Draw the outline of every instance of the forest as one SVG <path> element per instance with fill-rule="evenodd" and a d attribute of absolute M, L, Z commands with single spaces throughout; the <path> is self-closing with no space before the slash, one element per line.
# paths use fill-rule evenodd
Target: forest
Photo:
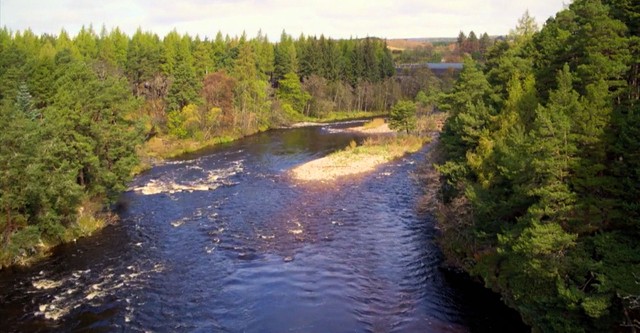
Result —
<path fill-rule="evenodd" d="M 73 38 L 63 30 L 57 35 L 36 35 L 29 30 L 13 32 L 6 29 L 0 30 L 0 132 L 0 267 L 20 262 L 62 241 L 69 241 L 91 232 L 113 218 L 108 212 L 135 172 L 143 168 L 148 159 L 179 154 L 185 142 L 196 148 L 237 138 L 297 121 L 339 116 L 350 117 L 387 112 L 399 99 L 413 99 L 421 91 L 440 92 L 441 82 L 428 70 L 421 70 L 400 80 L 394 78 L 395 68 L 391 53 L 381 38 L 367 38 L 342 40 L 302 35 L 296 39 L 284 32 L 275 44 L 260 32 L 254 38 L 217 35 L 213 40 L 181 34 L 174 30 L 162 38 L 154 33 L 140 29 L 130 37 L 117 28 L 97 32 L 91 27 L 81 29 Z"/>
<path fill-rule="evenodd" d="M 518 311 L 535 332 L 636 332 L 640 327 L 640 100 L 640 3 L 628 0 L 575 0 L 539 28 L 531 17 L 525 14 L 505 41 L 497 42 L 481 62 L 466 57 L 459 79 L 440 105 L 450 113 L 442 134 L 437 169 L 441 176 L 439 215 L 440 243 L 450 266 L 470 274 L 501 295 L 503 300 Z"/>

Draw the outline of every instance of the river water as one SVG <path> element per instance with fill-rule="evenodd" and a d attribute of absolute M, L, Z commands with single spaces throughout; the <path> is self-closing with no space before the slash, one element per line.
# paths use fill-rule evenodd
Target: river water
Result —
<path fill-rule="evenodd" d="M 527 332 L 516 313 L 503 306 L 495 295 L 460 277 L 450 276 L 439 268 L 442 259 L 434 242 L 434 219 L 415 209 L 420 186 L 412 175 L 425 158 L 428 146 L 421 152 L 380 167 L 375 172 L 330 183 L 295 183 L 287 173 L 292 167 L 348 145 L 349 141 L 363 139 L 340 129 L 344 125 L 270 131 L 153 168 L 133 181 L 130 191 L 122 195 L 119 211 L 122 221 L 74 244 L 62 246 L 49 258 L 28 269 L 16 268 L 0 272 L 0 315 L 2 332 L 60 331 L 201 332 Z"/>

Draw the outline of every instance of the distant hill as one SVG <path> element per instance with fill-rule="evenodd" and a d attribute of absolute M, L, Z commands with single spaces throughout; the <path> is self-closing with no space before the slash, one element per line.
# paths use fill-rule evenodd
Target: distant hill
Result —
<path fill-rule="evenodd" d="M 457 37 L 426 37 L 424 38 L 413 38 L 387 39 L 387 46 L 392 50 L 396 50 L 415 49 L 415 48 L 427 46 L 435 44 L 449 44 L 457 42 Z M 492 39 L 497 39 L 503 36 L 491 36 Z"/>
<path fill-rule="evenodd" d="M 412 49 L 420 47 L 422 47 L 430 45 L 430 43 L 423 42 L 406 39 L 390 39 L 388 40 L 387 41 L 387 45 L 389 49 L 394 50 L 399 50 Z"/>
<path fill-rule="evenodd" d="M 452 43 L 456 42 L 456 38 L 441 38 L 417 38 L 395 39 L 387 39 L 387 46 L 392 50 L 398 50 L 413 49 L 421 47 L 430 46 L 436 43 Z"/>
<path fill-rule="evenodd" d="M 419 42 L 438 43 L 453 43 L 457 41 L 457 37 L 431 37 L 429 38 L 411 38 L 407 39 L 407 40 Z"/>

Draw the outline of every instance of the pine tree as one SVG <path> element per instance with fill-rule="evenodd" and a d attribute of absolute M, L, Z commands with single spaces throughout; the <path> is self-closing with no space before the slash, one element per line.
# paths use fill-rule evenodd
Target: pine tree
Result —
<path fill-rule="evenodd" d="M 493 42 L 488 34 L 486 32 L 484 33 L 483 33 L 479 40 L 479 52 L 483 55 L 483 59 L 484 58 L 489 49 L 493 44 Z"/>
<path fill-rule="evenodd" d="M 23 230 L 27 231 L 30 217 L 29 211 L 25 209 L 28 203 L 29 192 L 30 188 L 29 184 L 33 182 L 28 172 L 29 166 L 32 162 L 35 154 L 37 139 L 33 137 L 34 129 L 30 126 L 29 121 L 24 113 L 16 108 L 5 105 L 0 109 L 0 124 L 3 129 L 0 134 L 0 224 L 2 244 L 4 248 L 11 244 L 13 238 Z M 37 226 L 31 231 L 36 233 L 37 238 Z M 18 253 L 10 253 L 12 257 Z M 0 258 L 4 261 L 9 258 Z"/>
<path fill-rule="evenodd" d="M 324 69 L 323 68 L 324 78 L 330 81 L 335 81 L 339 79 L 342 60 L 342 57 L 339 50 L 337 42 L 331 39 L 326 40 L 323 44 L 322 41 L 324 36 L 321 36 L 322 53 Z"/>
<path fill-rule="evenodd" d="M 16 103 L 15 107 L 21 112 L 29 119 L 33 120 L 39 117 L 40 113 L 36 110 L 34 104 L 33 99 L 26 84 L 23 82 L 18 89 L 18 93 L 16 99 Z"/>
<path fill-rule="evenodd" d="M 637 301 L 640 294 L 635 273 L 640 264 L 638 241 L 638 164 L 638 114 L 634 75 L 636 68 L 634 39 L 626 29 L 636 29 L 634 6 L 626 1 L 608 1 L 605 7 L 600 0 L 577 0 L 548 21 L 540 32 L 533 32 L 531 18 L 525 15 L 507 43 L 497 43 L 487 54 L 487 76 L 498 98 L 482 86 L 481 73 L 464 69 L 458 82 L 447 99 L 450 114 L 441 138 L 448 161 L 438 167 L 447 182 L 442 186 L 443 201 L 461 212 L 458 216 L 444 209 L 455 221 L 443 221 L 444 238 L 449 242 L 445 250 L 469 272 L 482 278 L 486 285 L 500 292 L 506 303 L 519 310 L 525 321 L 541 332 L 599 332 L 619 329 L 621 324 L 631 327 L 638 321 Z"/>
<path fill-rule="evenodd" d="M 480 43 L 478 38 L 474 31 L 470 31 L 469 35 L 466 42 L 467 44 L 467 49 L 466 51 L 471 54 L 473 59 L 479 59 L 480 57 Z"/>
<path fill-rule="evenodd" d="M 160 72 L 161 50 L 161 46 L 158 36 L 148 33 L 143 33 L 141 29 L 138 29 L 132 38 L 129 44 L 127 54 L 127 61 L 125 71 L 129 80 L 134 87 L 134 91 L 139 97 L 143 90 L 141 86 L 144 82 L 152 80 L 156 74 Z"/>
<path fill-rule="evenodd" d="M 55 83 L 56 78 L 55 77 L 55 51 L 50 43 L 46 43 L 41 50 L 39 57 L 35 62 L 35 68 L 31 77 L 29 90 L 33 97 L 34 108 L 43 109 L 52 103 L 56 88 Z"/>
<path fill-rule="evenodd" d="M 239 113 L 239 123 L 237 127 L 243 134 L 250 133 L 258 129 L 265 129 L 269 123 L 269 115 L 268 113 L 270 106 L 268 99 L 268 83 L 259 77 L 256 65 L 256 56 L 249 43 L 240 43 L 238 57 L 234 66 L 234 77 L 237 81 L 235 88 L 236 108 Z"/>
<path fill-rule="evenodd" d="M 578 27 L 572 36 L 571 49 L 575 62 L 571 66 L 575 69 L 579 82 L 577 91 L 583 95 L 587 94 L 588 87 L 593 84 L 600 84 L 599 81 L 604 80 L 610 91 L 616 95 L 626 86 L 626 73 L 629 68 L 630 56 L 630 49 L 629 40 L 625 35 L 627 29 L 623 23 L 610 17 L 608 8 L 599 1 L 580 1 L 572 4 L 571 9 L 576 13 L 575 20 Z"/>
<path fill-rule="evenodd" d="M 191 38 L 185 35 L 181 38 L 176 33 L 176 36 L 169 38 L 169 34 L 165 39 L 165 44 L 169 43 L 168 49 L 174 49 L 170 53 L 174 54 L 171 62 L 164 65 L 169 66 L 174 66 L 173 68 L 167 67 L 171 74 L 170 78 L 172 82 L 167 95 L 167 106 L 169 112 L 180 112 L 186 105 L 197 102 L 199 94 L 201 81 L 197 79 L 196 72 L 193 62 L 193 57 L 190 50 L 191 42 Z"/>
<path fill-rule="evenodd" d="M 533 36 L 539 29 L 534 17 L 531 16 L 528 9 L 519 20 L 518 18 L 518 23 L 515 29 L 511 30 L 509 34 L 509 38 L 513 43 L 517 44 L 521 44 L 526 42 L 530 40 Z"/>
<path fill-rule="evenodd" d="M 303 90 L 298 76 L 293 72 L 285 75 L 285 77 L 281 80 L 280 80 L 276 94 L 279 100 L 283 103 L 285 103 L 297 113 L 303 113 L 306 109 L 307 102 L 310 100 L 310 94 Z"/>
<path fill-rule="evenodd" d="M 466 52 L 467 38 L 467 37 L 463 31 L 460 31 L 460 32 L 457 38 L 457 42 L 458 50 L 461 52 L 459 53 L 464 53 Z"/>
<path fill-rule="evenodd" d="M 83 26 L 80 31 L 76 36 L 73 42 L 74 45 L 78 50 L 83 59 L 88 60 L 96 59 L 98 52 L 97 40 L 98 38 L 95 33 L 91 25 L 88 29 Z"/>
<path fill-rule="evenodd" d="M 376 82 L 380 80 L 379 59 L 376 55 L 375 43 L 368 37 L 364 39 L 362 47 L 363 75 L 362 73 L 364 79 L 369 82 Z"/>
<path fill-rule="evenodd" d="M 395 129 L 406 132 L 408 134 L 416 128 L 416 105 L 412 101 L 408 101 L 400 101 L 393 106 L 390 112 L 389 119 L 389 126 L 391 129 Z"/>
<path fill-rule="evenodd" d="M 251 40 L 252 47 L 257 58 L 256 59 L 257 63 L 256 64 L 260 77 L 264 80 L 268 80 L 273 75 L 274 69 L 274 57 L 275 57 L 273 45 L 269 41 L 267 36 L 262 34 L 262 31 L 258 31 L 257 37 Z"/>
<path fill-rule="evenodd" d="M 215 65 L 214 60 L 212 57 L 212 51 L 211 44 L 207 41 L 201 41 L 197 36 L 193 43 L 194 44 L 193 57 L 193 66 L 195 71 L 196 79 L 201 81 L 206 75 L 215 71 Z"/>
<path fill-rule="evenodd" d="M 572 76 L 566 64 L 562 71 L 558 73 L 558 89 L 551 92 L 549 104 L 545 107 L 540 106 L 536 111 L 536 115 L 530 150 L 533 158 L 532 167 L 535 171 L 536 176 L 530 185 L 531 195 L 538 197 L 540 201 L 529 209 L 530 213 L 539 221 L 549 219 L 566 225 L 576 202 L 576 195 L 569 186 L 569 180 L 572 175 L 572 169 L 576 162 L 578 149 L 575 138 L 572 134 L 574 123 L 572 117 L 582 112 L 583 107 L 580 103 L 578 94 L 573 89 Z"/>
<path fill-rule="evenodd" d="M 295 47 L 292 38 L 283 31 L 281 35 L 280 42 L 275 46 L 274 57 L 274 63 L 273 82 L 277 84 L 287 73 L 296 72 L 297 68 L 297 61 L 298 61 Z"/>

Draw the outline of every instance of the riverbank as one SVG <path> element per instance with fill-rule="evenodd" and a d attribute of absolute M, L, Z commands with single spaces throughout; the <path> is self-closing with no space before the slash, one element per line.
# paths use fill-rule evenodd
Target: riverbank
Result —
<path fill-rule="evenodd" d="M 310 182 L 329 182 L 334 181 L 342 177 L 370 172 L 380 165 L 409 153 L 414 153 L 421 149 L 424 144 L 430 142 L 434 136 L 441 131 L 446 114 L 438 113 L 418 118 L 418 135 L 401 135 L 390 129 L 387 123 L 382 118 L 377 118 L 361 126 L 344 129 L 348 131 L 375 135 L 365 140 L 363 144 L 358 147 L 354 140 L 349 147 L 319 159 L 311 161 L 296 167 L 290 171 L 291 176 L 295 181 Z"/>
<path fill-rule="evenodd" d="M 161 137 L 154 137 L 150 139 L 138 148 L 138 152 L 139 164 L 134 168 L 132 172 L 134 176 L 139 174 L 168 159 L 178 158 L 180 156 L 198 151 L 206 148 L 225 143 L 229 143 L 241 138 L 241 136 L 225 136 L 217 137 L 207 140 L 202 141 L 193 139 L 179 139 L 166 136 Z"/>
<path fill-rule="evenodd" d="M 73 242 L 80 238 L 92 235 L 106 226 L 117 222 L 118 218 L 113 212 L 103 210 L 102 200 L 98 198 L 85 199 L 77 210 L 75 222 L 66 227 L 61 234 L 59 238 L 53 238 L 39 237 L 35 236 L 36 229 L 28 227 L 12 235 L 12 242 L 7 246 L 0 248 L 0 270 L 13 266 L 29 266 L 49 256 L 52 249 L 61 244 Z"/>
<path fill-rule="evenodd" d="M 291 175 L 294 180 L 307 182 L 311 181 L 330 182 L 346 176 L 361 174 L 372 171 L 380 165 L 409 153 L 417 152 L 429 139 L 415 136 L 379 136 L 366 139 L 362 145 L 358 146 L 354 142 L 348 147 L 343 150 L 334 153 L 322 158 L 303 164 L 291 170 Z"/>
<path fill-rule="evenodd" d="M 206 140 L 199 140 L 191 138 L 180 139 L 169 136 L 157 136 L 150 139 L 140 146 L 138 150 L 139 164 L 133 169 L 132 174 L 137 175 L 168 159 L 174 159 L 187 154 L 192 153 L 221 144 L 229 143 L 253 134 L 257 132 L 242 134 L 228 134 L 216 137 Z M 331 112 L 321 118 L 305 117 L 299 121 L 283 127 L 277 127 L 266 129 L 268 130 L 276 128 L 296 128 L 314 126 L 323 126 L 335 122 L 364 119 L 375 117 L 383 116 L 387 113 L 381 112 L 368 112 L 359 111 L 355 112 Z"/>

